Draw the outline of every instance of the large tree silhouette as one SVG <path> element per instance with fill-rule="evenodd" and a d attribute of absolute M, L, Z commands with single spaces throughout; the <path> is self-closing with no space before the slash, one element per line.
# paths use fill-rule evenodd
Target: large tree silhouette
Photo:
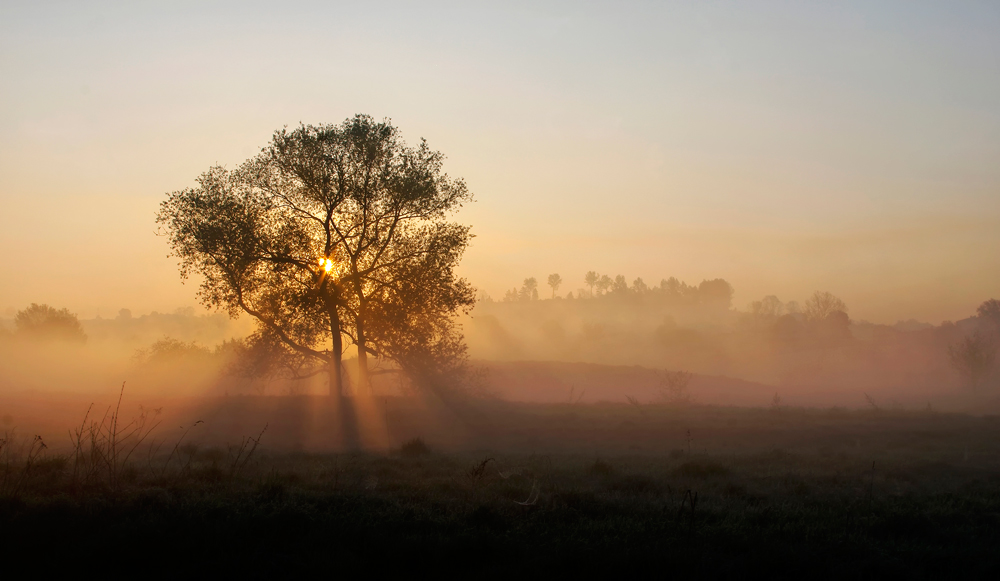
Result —
<path fill-rule="evenodd" d="M 182 276 L 198 273 L 203 277 L 199 298 L 208 306 L 251 315 L 259 325 L 254 339 L 286 351 L 296 376 L 328 371 L 331 394 L 343 394 L 342 361 L 345 336 L 358 347 L 359 381 L 367 386 L 369 372 L 368 355 L 383 357 L 412 368 L 421 355 L 443 365 L 445 359 L 461 358 L 465 349 L 451 322 L 455 313 L 474 304 L 473 288 L 452 273 L 471 237 L 468 227 L 448 222 L 446 217 L 471 197 L 463 181 L 451 179 L 441 169 L 443 156 L 423 143 L 414 148 L 407 147 L 391 124 L 360 114 L 338 125 L 302 126 L 292 131 L 279 130 L 260 154 L 232 172 L 216 167 L 202 176 L 197 187 L 172 193 L 162 205 L 156 220 L 166 227 L 173 253 L 179 257 Z"/>

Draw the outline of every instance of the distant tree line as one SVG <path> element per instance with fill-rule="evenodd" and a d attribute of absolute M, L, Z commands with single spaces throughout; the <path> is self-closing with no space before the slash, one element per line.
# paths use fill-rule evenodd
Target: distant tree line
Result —
<path fill-rule="evenodd" d="M 777 340 L 794 341 L 808 337 L 828 343 L 836 343 L 851 338 L 851 320 L 848 315 L 848 307 L 844 301 L 827 291 L 816 291 L 801 307 L 797 301 L 782 302 L 776 295 L 770 295 L 749 304 L 746 312 L 740 314 L 740 322 L 744 328 L 756 332 L 768 334 Z"/>
<path fill-rule="evenodd" d="M 588 271 L 582 279 L 587 288 L 580 288 L 576 293 L 570 292 L 564 298 L 568 300 L 579 299 L 621 299 L 629 297 L 646 297 L 690 304 L 709 303 L 730 308 L 734 291 L 732 285 L 723 279 L 703 280 L 698 286 L 690 285 L 673 277 L 662 279 L 658 285 L 649 286 L 641 277 L 635 279 L 630 286 L 624 275 L 611 276 L 593 271 Z M 535 277 L 524 278 L 520 288 L 514 287 L 506 291 L 501 301 L 506 302 L 530 301 L 539 299 L 538 282 Z M 554 273 L 548 276 L 547 283 L 551 288 L 551 299 L 562 299 L 557 293 L 564 282 L 560 274 Z M 492 298 L 483 294 L 480 299 L 485 302 L 492 302 Z"/>

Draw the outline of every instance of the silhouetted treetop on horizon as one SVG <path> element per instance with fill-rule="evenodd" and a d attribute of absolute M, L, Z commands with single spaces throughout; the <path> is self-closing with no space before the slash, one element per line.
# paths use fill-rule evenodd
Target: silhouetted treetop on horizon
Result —
<path fill-rule="evenodd" d="M 14 320 L 15 334 L 25 338 L 44 340 L 57 340 L 81 343 L 86 342 L 87 337 L 82 328 L 77 316 L 65 308 L 57 309 L 46 304 L 40 304 L 32 303 L 29 307 L 17 312 Z"/>
<path fill-rule="evenodd" d="M 673 277 L 663 279 L 659 285 L 650 287 L 640 278 L 635 279 L 630 287 L 624 275 L 616 275 L 613 279 L 608 275 L 602 275 L 594 271 L 588 271 L 582 280 L 590 289 L 579 289 L 575 295 L 571 292 L 567 294 L 566 299 L 623 299 L 647 297 L 651 300 L 659 299 L 694 304 L 710 304 L 726 308 L 731 307 L 734 290 L 731 284 L 723 279 L 704 280 L 697 286 L 691 286 Z M 537 280 L 533 277 L 525 279 L 520 289 L 515 287 L 506 291 L 501 301 L 506 302 L 537 300 Z M 563 281 L 561 275 L 553 274 L 548 276 L 548 283 L 553 289 L 552 298 L 557 298 L 555 293 Z M 483 302 L 493 302 L 488 297 Z"/>

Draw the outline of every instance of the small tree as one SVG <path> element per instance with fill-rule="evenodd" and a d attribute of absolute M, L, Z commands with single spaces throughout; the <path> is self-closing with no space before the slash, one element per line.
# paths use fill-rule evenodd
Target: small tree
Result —
<path fill-rule="evenodd" d="M 524 279 L 522 286 L 519 293 L 519 297 L 521 301 L 537 300 L 538 296 L 537 289 L 537 281 L 533 276 L 528 278 Z"/>
<path fill-rule="evenodd" d="M 698 296 L 698 300 L 703 303 L 710 304 L 727 309 L 731 307 L 734 290 L 731 284 L 723 279 L 715 279 L 711 280 L 703 280 L 697 288 Z"/>
<path fill-rule="evenodd" d="M 588 271 L 585 276 L 585 282 L 590 288 L 590 293 L 593 298 L 594 295 L 594 289 L 596 285 L 600 279 L 600 277 L 596 271 Z"/>
<path fill-rule="evenodd" d="M 679 405 L 691 402 L 691 397 L 687 389 L 693 377 L 692 373 L 680 370 L 677 371 L 664 371 L 660 379 L 660 390 L 661 398 L 667 403 L 673 405 Z"/>
<path fill-rule="evenodd" d="M 756 319 L 771 320 L 775 319 L 783 314 L 784 309 L 784 305 L 775 295 L 768 295 L 759 301 L 755 301 L 751 303 L 748 310 L 750 315 Z"/>
<path fill-rule="evenodd" d="M 39 339 L 52 339 L 73 342 L 84 343 L 87 338 L 76 315 L 64 308 L 58 310 L 46 304 L 40 304 L 32 303 L 29 307 L 16 313 L 14 322 L 16 334 L 24 338 Z"/>
<path fill-rule="evenodd" d="M 828 292 L 823 292 L 817 291 L 805 302 L 804 313 L 807 319 L 814 321 L 821 321 L 826 319 L 833 313 L 838 311 L 846 313 L 848 309 L 845 302 Z"/>
<path fill-rule="evenodd" d="M 602 275 L 597 281 L 595 286 L 600 294 L 605 294 L 612 285 L 614 281 L 607 275 Z"/>
<path fill-rule="evenodd" d="M 660 285 L 661 291 L 667 295 L 673 297 L 680 296 L 682 284 L 676 277 L 671 277 L 668 279 L 662 279 Z"/>
<path fill-rule="evenodd" d="M 967 385 L 974 389 L 980 386 L 992 370 L 997 354 L 997 344 L 993 338 L 977 330 L 957 344 L 949 346 L 949 355 L 952 366 L 957 370 Z"/>
<path fill-rule="evenodd" d="M 562 282 L 562 279 L 560 275 L 556 273 L 549 275 L 547 281 L 548 285 L 552 288 L 552 298 L 554 298 L 557 291 Z"/>
<path fill-rule="evenodd" d="M 993 299 L 989 299 L 981 304 L 977 310 L 977 315 L 979 319 L 990 327 L 990 332 L 996 334 L 1000 334 L 1000 301 Z"/>

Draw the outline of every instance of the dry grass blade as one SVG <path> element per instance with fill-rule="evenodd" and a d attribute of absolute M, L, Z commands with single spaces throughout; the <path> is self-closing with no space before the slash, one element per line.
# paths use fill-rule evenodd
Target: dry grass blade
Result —
<path fill-rule="evenodd" d="M 182 443 L 192 429 L 203 423 L 203 420 L 198 420 L 186 429 L 176 443 L 168 457 L 161 468 L 161 472 L 160 476 L 163 477 L 170 463 L 179 450 Z M 184 429 L 182 425 L 180 429 Z"/>
<path fill-rule="evenodd" d="M 243 438 L 231 465 L 230 473 L 230 477 L 234 477 L 238 475 L 250 460 L 260 443 L 262 436 L 266 431 L 268 426 L 267 423 L 256 438 L 249 436 Z"/>
<path fill-rule="evenodd" d="M 533 482 L 532 488 L 527 499 L 523 502 L 519 501 L 513 501 L 517 504 L 524 506 L 531 506 L 536 504 L 540 496 L 540 492 L 536 478 Z"/>
<path fill-rule="evenodd" d="M 470 469 L 467 474 L 468 478 L 472 480 L 477 481 L 481 480 L 484 476 L 486 467 L 489 462 L 494 461 L 493 457 L 488 457 Z"/>
<path fill-rule="evenodd" d="M 28 445 L 27 451 L 24 455 L 24 464 L 21 466 L 13 446 L 15 437 L 14 432 L 6 432 L 0 442 L 0 454 L 3 458 L 3 464 L 0 468 L 0 497 L 17 498 L 25 489 L 33 469 L 42 453 L 47 447 L 41 436 L 36 435 Z"/>

